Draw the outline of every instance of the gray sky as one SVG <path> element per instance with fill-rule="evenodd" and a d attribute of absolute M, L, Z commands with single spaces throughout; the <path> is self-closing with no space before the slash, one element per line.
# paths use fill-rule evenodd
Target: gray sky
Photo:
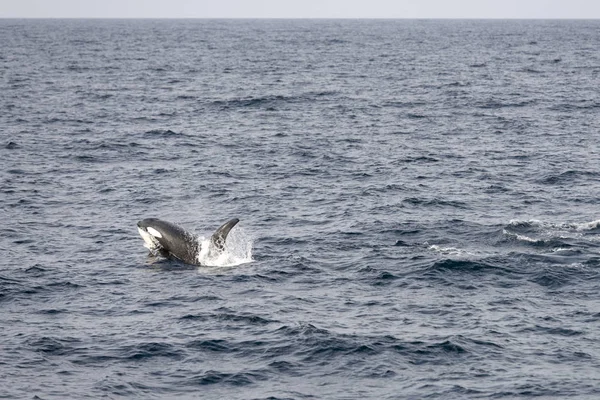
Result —
<path fill-rule="evenodd" d="M 600 0 L 0 0 L 0 18 L 178 18 L 587 18 L 596 19 L 600 18 Z"/>

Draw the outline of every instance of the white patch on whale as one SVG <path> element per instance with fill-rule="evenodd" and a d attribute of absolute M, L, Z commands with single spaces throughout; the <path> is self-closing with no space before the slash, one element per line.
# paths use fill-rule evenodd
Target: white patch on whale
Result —
<path fill-rule="evenodd" d="M 138 227 L 138 230 L 145 243 L 144 242 L 144 247 L 145 247 L 151 251 L 155 250 L 160 246 L 157 240 L 147 232 Z"/>
<path fill-rule="evenodd" d="M 155 229 L 151 227 L 147 227 L 147 232 L 153 236 L 157 238 L 162 238 L 162 234 L 158 231 Z"/>

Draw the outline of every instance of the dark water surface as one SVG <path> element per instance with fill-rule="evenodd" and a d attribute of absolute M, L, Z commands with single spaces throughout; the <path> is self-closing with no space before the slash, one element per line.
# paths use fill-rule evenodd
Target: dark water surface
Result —
<path fill-rule="evenodd" d="M 527 397 L 599 398 L 600 390 L 600 21 L 446 21 L 0 20 L 0 214 L 0 398 L 19 399 L 111 398 L 300 399 L 506 398 Z M 149 260 L 135 223 L 146 216 L 174 221 L 204 237 L 229 218 L 240 217 L 241 225 L 232 232 L 232 251 L 252 246 L 252 254 L 234 266 L 188 267 L 171 260 Z"/>

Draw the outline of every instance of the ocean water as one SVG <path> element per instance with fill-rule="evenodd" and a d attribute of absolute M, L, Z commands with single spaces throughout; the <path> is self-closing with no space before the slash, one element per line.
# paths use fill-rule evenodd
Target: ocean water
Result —
<path fill-rule="evenodd" d="M 600 398 L 600 21 L 271 20 L 0 20 L 0 398 L 11 399 L 333 399 Z M 135 223 L 150 216 L 165 219 L 207 238 L 222 223 L 237 216 L 242 222 L 232 231 L 226 259 L 207 267 L 186 266 L 176 261 L 149 257 Z"/>

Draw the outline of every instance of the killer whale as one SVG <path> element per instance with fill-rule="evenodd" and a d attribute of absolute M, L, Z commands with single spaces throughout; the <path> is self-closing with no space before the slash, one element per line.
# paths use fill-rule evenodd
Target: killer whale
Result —
<path fill-rule="evenodd" d="M 165 257 L 177 259 L 187 264 L 196 265 L 201 265 L 198 256 L 201 245 L 195 236 L 176 224 L 155 218 L 148 218 L 142 220 L 137 223 L 138 230 L 145 243 L 145 245 L 152 253 L 157 252 Z M 239 221 L 240 219 L 234 218 L 219 227 L 211 237 L 209 244 L 209 253 L 223 252 L 225 248 L 225 242 L 230 231 Z"/>

